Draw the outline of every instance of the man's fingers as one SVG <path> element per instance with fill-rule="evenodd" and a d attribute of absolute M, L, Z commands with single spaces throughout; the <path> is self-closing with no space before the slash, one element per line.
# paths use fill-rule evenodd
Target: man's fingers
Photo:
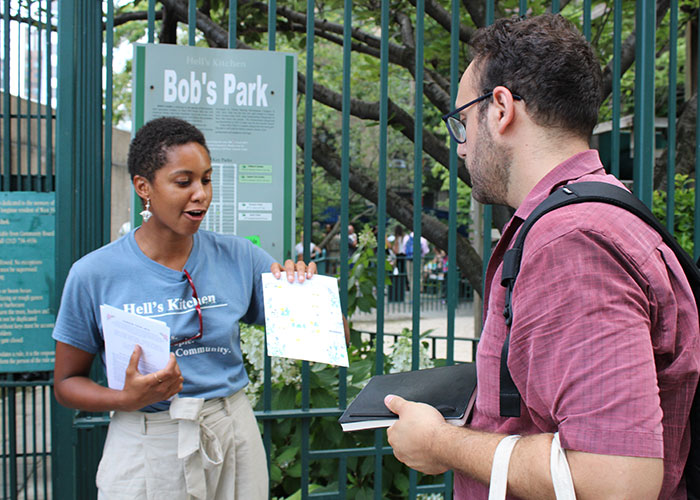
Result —
<path fill-rule="evenodd" d="M 400 415 L 401 410 L 406 402 L 406 400 L 399 396 L 390 394 L 384 397 L 384 401 L 385 405 L 389 410 L 398 415 Z"/>

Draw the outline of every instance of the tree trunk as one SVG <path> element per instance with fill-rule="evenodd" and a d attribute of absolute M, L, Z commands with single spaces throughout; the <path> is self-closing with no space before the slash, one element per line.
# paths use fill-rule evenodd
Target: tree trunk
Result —
<path fill-rule="evenodd" d="M 675 173 L 680 174 L 693 175 L 695 168 L 695 156 L 696 146 L 695 142 L 698 94 L 696 92 L 689 101 L 685 102 L 678 117 L 676 127 L 676 138 Z M 655 189 L 666 190 L 667 184 L 668 154 L 668 146 L 656 161 L 654 175 L 654 183 Z"/>

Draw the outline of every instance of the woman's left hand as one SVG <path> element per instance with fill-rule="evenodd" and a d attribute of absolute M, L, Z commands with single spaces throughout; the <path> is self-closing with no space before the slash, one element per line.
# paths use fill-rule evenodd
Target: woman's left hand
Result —
<path fill-rule="evenodd" d="M 295 262 L 289 259 L 285 261 L 284 267 L 280 264 L 276 262 L 271 265 L 271 271 L 275 278 L 279 279 L 283 271 L 286 272 L 287 280 L 292 284 L 295 280 L 295 272 L 298 283 L 303 283 L 305 279 L 309 279 L 317 273 L 317 268 L 316 263 L 312 261 L 307 265 L 301 260 Z"/>

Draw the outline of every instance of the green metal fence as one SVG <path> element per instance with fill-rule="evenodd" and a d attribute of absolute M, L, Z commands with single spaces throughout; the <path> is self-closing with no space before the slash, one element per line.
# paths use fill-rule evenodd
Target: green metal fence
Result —
<path fill-rule="evenodd" d="M 313 167 L 320 165 L 337 177 L 341 229 L 351 222 L 351 191 L 364 194 L 376 207 L 376 238 L 383 243 L 391 224 L 399 222 L 448 252 L 443 335 L 429 341 L 428 354 L 453 364 L 470 339 L 464 339 L 455 331 L 459 281 L 466 280 L 474 290 L 481 290 L 481 272 L 462 265 L 473 252 L 459 233 L 458 187 L 466 180 L 454 147 L 434 119 L 453 105 L 459 77 L 467 62 L 466 46 L 474 25 L 483 25 L 506 13 L 560 11 L 575 21 L 600 48 L 608 95 L 595 141 L 611 172 L 624 177 L 629 163 L 633 192 L 651 206 L 654 182 L 666 185 L 667 225 L 676 231 L 674 185 L 676 170 L 696 172 L 700 161 L 700 132 L 694 126 L 694 146 L 686 141 L 688 108 L 694 105 L 697 117 L 700 43 L 697 3 L 676 0 L 609 2 L 555 0 L 550 6 L 523 0 L 508 3 L 419 0 L 399 5 L 383 0 L 370 4 L 347 0 L 323 7 L 313 2 L 261 2 L 166 0 L 141 0 L 126 14 L 123 2 L 82 0 L 2 0 L 2 131 L 0 185 L 2 191 L 57 191 L 57 295 L 73 260 L 109 241 L 113 100 L 114 28 L 141 21 L 145 40 L 272 50 L 291 47 L 295 36 L 304 37 L 297 50 L 304 62 L 300 75 L 299 170 L 303 185 L 304 245 L 308 249 L 311 240 L 314 203 Z M 336 420 L 352 396 L 360 366 L 368 373 L 382 373 L 397 337 L 385 331 L 391 295 L 384 285 L 390 271 L 377 259 L 375 332 L 355 336 L 356 343 L 366 339 L 365 359 L 330 373 L 310 363 L 300 363 L 300 385 L 281 392 L 275 383 L 272 360 L 266 357 L 263 389 L 258 412 L 275 488 L 300 489 L 301 498 L 413 498 L 433 494 L 451 498 L 452 474 L 429 478 L 401 466 L 391 455 L 383 430 L 336 437 Z M 80 415 L 49 403 L 51 380 L 28 381 L 14 375 L 1 380 L 3 412 L 2 490 L 4 498 L 95 498 L 94 477 L 108 419 L 103 415 Z M 426 161 L 446 169 L 448 223 L 437 227 L 420 207 L 427 188 Z M 359 131 L 372 121 L 378 161 L 368 177 L 358 177 Z M 408 141 L 403 153 L 413 167 L 403 199 L 391 181 L 390 163 L 398 139 Z M 423 324 L 420 308 L 411 308 L 411 367 L 420 365 Z M 348 232 L 341 231 L 339 275 L 344 307 L 348 307 Z M 336 72 L 343 76 L 328 93 L 327 54 L 329 43 L 338 47 Z M 700 223 L 697 191 L 689 236 L 696 259 L 700 254 Z M 376 67 L 376 99 L 352 74 Z M 316 118 L 328 109 L 337 110 L 338 132 L 329 142 L 326 125 Z M 483 207 L 483 227 L 497 227 L 504 214 L 500 208 Z M 418 253 L 413 259 L 413 282 L 418 284 L 424 263 Z M 395 93 L 398 73 L 409 82 L 405 97 Z M 488 256 L 492 243 L 488 230 L 477 250 Z M 422 299 L 419 287 L 411 287 L 410 302 L 416 305 Z M 655 179 L 654 164 L 665 163 L 663 180 Z M 332 387 L 333 398 L 320 397 L 323 387 Z M 44 463 L 44 475 L 28 474 Z M 32 69 L 35 60 L 45 61 L 38 72 Z M 630 108 L 632 127 L 625 125 Z"/>

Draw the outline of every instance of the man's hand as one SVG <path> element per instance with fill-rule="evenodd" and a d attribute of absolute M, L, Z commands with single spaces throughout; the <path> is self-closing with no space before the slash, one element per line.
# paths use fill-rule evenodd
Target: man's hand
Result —
<path fill-rule="evenodd" d="M 310 279 L 313 275 L 317 273 L 317 268 L 316 263 L 312 261 L 307 265 L 301 260 L 295 262 L 289 259 L 285 261 L 284 267 L 276 262 L 271 265 L 271 272 L 276 279 L 280 279 L 283 269 L 286 273 L 287 279 L 290 283 L 294 283 L 296 273 L 298 283 L 303 283 L 306 279 Z"/>
<path fill-rule="evenodd" d="M 387 429 L 388 442 L 393 448 L 393 452 L 397 459 L 415 470 L 428 474 L 438 474 L 446 472 L 449 468 L 439 462 L 435 453 L 436 447 L 436 439 L 442 426 L 449 425 L 435 408 L 426 404 L 407 401 L 399 396 L 387 395 L 384 401 L 388 409 L 399 416 L 399 420 Z"/>

